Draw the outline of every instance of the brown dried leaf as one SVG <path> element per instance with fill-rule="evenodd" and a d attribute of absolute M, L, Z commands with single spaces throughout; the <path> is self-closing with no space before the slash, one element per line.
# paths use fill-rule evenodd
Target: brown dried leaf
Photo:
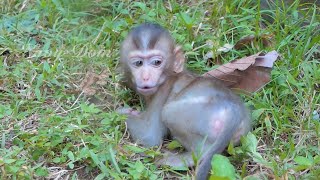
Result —
<path fill-rule="evenodd" d="M 0 91 L 5 89 L 6 85 L 6 80 L 4 79 L 0 79 Z"/>
<path fill-rule="evenodd" d="M 256 66 L 267 67 L 271 68 L 273 67 L 273 63 L 278 59 L 276 58 L 280 55 L 275 51 L 275 50 L 268 53 L 261 57 L 257 57 L 256 61 L 254 65 Z"/>
<path fill-rule="evenodd" d="M 107 83 L 105 80 L 106 77 L 108 77 L 108 75 L 107 71 L 103 71 L 103 72 L 99 74 L 99 75 L 93 72 L 88 72 L 83 80 L 80 85 L 80 89 L 82 90 L 84 94 L 89 95 L 94 95 L 96 93 L 96 89 L 92 86 L 95 84 L 104 85 Z"/>
<path fill-rule="evenodd" d="M 255 36 L 254 35 L 251 35 L 243 37 L 235 44 L 234 48 L 236 49 L 240 49 L 246 46 L 255 40 Z"/>
<path fill-rule="evenodd" d="M 246 69 L 250 66 L 254 64 L 255 62 L 256 57 L 258 57 L 259 53 L 248 57 L 246 57 L 242 58 L 238 60 L 234 60 L 229 63 L 224 64 L 215 69 L 208 72 L 203 75 L 209 77 L 214 77 L 224 82 L 225 85 L 230 86 L 231 86 L 239 82 L 242 78 L 241 71 L 236 71 L 237 69 L 241 70 L 245 70 Z"/>
<path fill-rule="evenodd" d="M 230 86 L 230 88 L 238 90 L 242 90 L 253 93 L 254 92 L 258 91 L 260 89 L 270 81 L 270 76 L 271 68 L 262 67 L 256 66 L 250 66 L 249 68 L 244 71 L 241 71 L 241 76 L 243 77 L 239 82 L 234 84 Z"/>
<path fill-rule="evenodd" d="M 249 45 L 250 44 L 255 41 L 258 41 L 260 38 L 262 43 L 265 47 L 271 46 L 272 44 L 273 35 L 267 34 L 263 34 L 259 36 L 252 35 L 246 36 L 242 38 L 236 43 L 234 47 L 235 49 L 239 49 L 244 48 L 244 47 Z"/>
<path fill-rule="evenodd" d="M 109 76 L 106 70 L 105 70 L 99 74 L 98 77 L 99 80 L 96 82 L 98 85 L 106 85 L 107 83 L 106 78 Z"/>
<path fill-rule="evenodd" d="M 224 84 L 229 87 L 233 89 L 243 90 L 249 92 L 255 92 L 261 88 L 270 81 L 270 73 L 273 66 L 274 61 L 276 61 L 279 55 L 275 50 L 264 55 L 260 53 L 246 57 L 236 60 L 234 60 L 204 74 L 204 76 L 209 77 L 213 77 L 219 80 Z"/>

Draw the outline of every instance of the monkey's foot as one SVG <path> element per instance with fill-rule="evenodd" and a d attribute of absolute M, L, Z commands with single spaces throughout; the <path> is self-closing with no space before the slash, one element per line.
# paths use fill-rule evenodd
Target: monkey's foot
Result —
<path fill-rule="evenodd" d="M 187 168 L 185 167 L 190 167 L 194 166 L 194 162 L 191 153 L 187 152 L 186 153 L 176 154 L 168 153 L 171 155 L 166 154 L 163 158 L 157 161 L 156 160 L 156 165 L 159 166 L 168 166 L 172 167 L 176 169 Z"/>

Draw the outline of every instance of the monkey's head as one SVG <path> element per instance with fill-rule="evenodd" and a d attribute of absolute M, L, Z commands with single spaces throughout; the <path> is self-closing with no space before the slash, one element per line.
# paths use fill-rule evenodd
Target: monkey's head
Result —
<path fill-rule="evenodd" d="M 167 78 L 173 74 L 179 73 L 183 71 L 184 63 L 184 55 L 180 47 L 176 47 L 173 39 L 167 30 L 156 24 L 145 23 L 132 29 L 122 44 L 120 61 L 122 70 L 127 81 L 137 92 L 145 96 L 153 95 L 158 89 L 167 79 Z"/>

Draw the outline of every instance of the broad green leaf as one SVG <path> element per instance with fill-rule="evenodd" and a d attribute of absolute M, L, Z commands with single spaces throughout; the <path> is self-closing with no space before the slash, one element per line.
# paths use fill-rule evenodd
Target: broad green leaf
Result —
<path fill-rule="evenodd" d="M 241 138 L 241 142 L 242 146 L 246 148 L 249 152 L 254 153 L 252 152 L 256 152 L 256 150 L 258 142 L 255 136 L 256 135 L 253 135 L 250 131 L 246 136 Z"/>
<path fill-rule="evenodd" d="M 146 150 L 137 146 L 127 145 L 128 146 L 124 146 L 133 152 L 136 153 L 140 153 L 145 151 Z"/>
<path fill-rule="evenodd" d="M 262 114 L 265 112 L 265 109 L 256 109 L 258 110 L 253 110 L 252 115 L 253 120 L 254 120 L 258 119 L 261 115 Z"/>
<path fill-rule="evenodd" d="M 50 66 L 46 60 L 43 64 L 43 68 L 45 72 L 50 73 Z"/>
<path fill-rule="evenodd" d="M 84 158 L 89 156 L 89 154 L 90 156 L 89 151 L 87 147 L 85 147 L 81 149 L 80 152 L 79 158 Z"/>
<path fill-rule="evenodd" d="M 179 16 L 184 23 L 188 28 L 192 27 L 194 21 L 188 14 L 184 12 L 181 12 L 180 11 Z"/>
<path fill-rule="evenodd" d="M 212 175 L 210 176 L 210 180 L 213 179 L 219 179 L 224 180 L 224 179 L 228 180 L 232 180 L 236 178 L 235 168 L 234 167 L 230 162 L 228 158 L 219 154 L 215 154 L 212 159 L 211 161 L 212 171 Z"/>
<path fill-rule="evenodd" d="M 270 166 L 270 163 L 265 160 L 261 155 L 261 154 L 257 152 L 253 152 L 251 153 L 250 154 L 250 155 L 253 159 L 253 161 L 264 165 L 266 166 Z"/>
<path fill-rule="evenodd" d="M 100 174 L 96 177 L 95 178 L 94 180 L 103 180 L 105 176 L 106 175 L 102 173 Z"/>
<path fill-rule="evenodd" d="M 60 163 L 61 161 L 62 160 L 58 157 L 56 157 L 52 159 L 52 162 L 56 163 Z"/>
<path fill-rule="evenodd" d="M 38 100 L 42 99 L 41 98 L 41 92 L 39 88 L 37 86 L 35 89 L 35 94 Z"/>
<path fill-rule="evenodd" d="M 16 166 L 9 166 L 10 171 L 15 174 L 16 173 L 19 171 L 20 167 Z"/>
<path fill-rule="evenodd" d="M 115 158 L 115 154 L 112 148 L 113 147 L 109 147 L 109 151 L 111 159 L 111 161 L 118 173 L 121 173 L 121 171 Z"/>
<path fill-rule="evenodd" d="M 230 143 L 229 144 L 227 150 L 227 152 L 231 155 L 235 155 L 236 152 L 234 146 L 232 142 Z"/>
<path fill-rule="evenodd" d="M 171 141 L 168 145 L 168 149 L 170 150 L 173 150 L 179 148 L 183 147 L 182 146 L 177 140 L 175 140 Z"/>
<path fill-rule="evenodd" d="M 313 165 L 313 162 L 307 158 L 302 156 L 298 156 L 294 158 L 294 160 L 298 165 L 302 165 L 307 166 L 309 167 Z"/>
<path fill-rule="evenodd" d="M 52 40 L 48 39 L 43 46 L 42 50 L 45 52 L 48 52 L 50 48 L 51 42 L 51 41 Z"/>
<path fill-rule="evenodd" d="M 42 149 L 37 149 L 33 151 L 32 154 L 32 159 L 34 160 L 38 160 L 40 156 L 41 156 L 46 152 Z"/>
<path fill-rule="evenodd" d="M 78 180 L 79 179 L 77 173 L 73 173 L 72 178 L 70 179 L 74 180 Z"/>
<path fill-rule="evenodd" d="M 136 171 L 140 173 L 144 171 L 145 170 L 145 166 L 143 165 L 141 161 L 136 161 L 135 166 L 136 167 Z"/>
<path fill-rule="evenodd" d="M 10 164 L 16 161 L 16 159 L 3 159 L 3 162 L 6 164 Z"/>
<path fill-rule="evenodd" d="M 40 167 L 36 169 L 35 173 L 38 177 L 39 176 L 43 177 L 48 176 L 48 170 L 47 169 L 43 167 Z"/>
<path fill-rule="evenodd" d="M 68 165 L 70 169 L 73 169 L 74 167 L 74 163 L 73 162 L 69 162 Z"/>
<path fill-rule="evenodd" d="M 93 151 L 89 150 L 90 154 L 91 157 L 94 162 L 99 168 L 106 176 L 110 173 L 108 173 L 108 168 L 102 163 L 104 162 L 99 161 L 98 157 Z"/>
<path fill-rule="evenodd" d="M 272 127 L 269 116 L 266 116 L 264 120 L 265 120 L 266 129 L 268 133 L 271 133 L 272 129 Z"/>
<path fill-rule="evenodd" d="M 146 9 L 146 4 L 142 2 L 134 2 L 133 5 L 134 7 L 138 7 L 142 10 L 145 11 Z"/>
<path fill-rule="evenodd" d="M 75 159 L 73 152 L 69 151 L 68 150 L 68 155 L 67 153 L 68 158 L 72 161 L 76 160 Z"/>
<path fill-rule="evenodd" d="M 320 164 L 320 155 L 318 155 L 314 157 L 314 164 Z"/>

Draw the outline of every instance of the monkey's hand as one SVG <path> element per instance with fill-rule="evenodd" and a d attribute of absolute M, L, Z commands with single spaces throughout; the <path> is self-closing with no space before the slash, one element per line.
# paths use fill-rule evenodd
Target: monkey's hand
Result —
<path fill-rule="evenodd" d="M 138 116 L 140 115 L 140 111 L 134 110 L 133 108 L 129 108 L 121 107 L 123 108 L 119 108 L 115 111 L 118 112 L 120 114 L 122 114 L 130 116 Z"/>

